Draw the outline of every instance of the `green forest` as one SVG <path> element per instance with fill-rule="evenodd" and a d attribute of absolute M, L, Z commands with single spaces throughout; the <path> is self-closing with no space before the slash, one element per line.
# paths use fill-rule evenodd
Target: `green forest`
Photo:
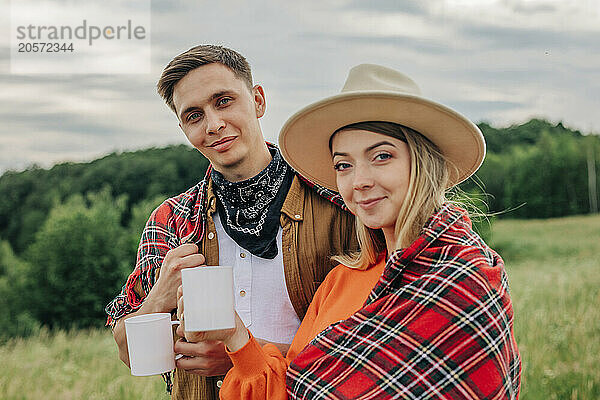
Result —
<path fill-rule="evenodd" d="M 4 311 L 0 317 L 0 342 L 15 336 L 28 336 L 43 328 L 78 328 L 103 326 L 105 319 L 104 306 L 120 289 L 135 262 L 135 255 L 141 231 L 151 211 L 168 197 L 179 193 L 196 184 L 203 176 L 208 163 L 199 152 L 187 146 L 180 145 L 129 152 L 114 153 L 88 163 L 62 163 L 47 169 L 32 167 L 22 171 L 7 171 L 0 178 L 0 306 Z M 479 125 L 486 139 L 488 152 L 484 164 L 475 177 L 461 184 L 462 191 L 483 200 L 487 205 L 485 211 L 496 218 L 546 218 L 597 212 L 597 200 L 600 196 L 600 137 L 583 133 L 548 121 L 534 119 L 526 123 L 499 129 L 483 122 Z"/>

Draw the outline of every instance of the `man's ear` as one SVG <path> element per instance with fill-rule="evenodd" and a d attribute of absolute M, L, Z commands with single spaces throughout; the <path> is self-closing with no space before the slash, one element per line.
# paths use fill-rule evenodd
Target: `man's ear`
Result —
<path fill-rule="evenodd" d="M 266 99 L 262 85 L 255 85 L 252 89 L 253 99 L 254 101 L 256 114 L 257 118 L 261 118 L 265 114 L 266 108 Z"/>

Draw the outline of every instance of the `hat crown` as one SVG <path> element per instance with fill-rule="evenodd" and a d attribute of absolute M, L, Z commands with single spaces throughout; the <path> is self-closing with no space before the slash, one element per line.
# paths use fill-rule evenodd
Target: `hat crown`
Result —
<path fill-rule="evenodd" d="M 471 176 L 480 166 L 485 156 L 485 141 L 479 128 L 464 116 L 440 103 L 423 97 L 417 84 L 406 75 L 385 67 L 371 64 L 361 64 L 351 69 L 341 92 L 306 106 L 288 119 L 282 128 L 279 138 L 282 154 L 291 166 L 303 176 L 318 184 L 337 191 L 335 170 L 332 168 L 329 141 L 333 133 L 347 125 L 364 121 L 384 121 L 398 124 L 411 128 L 425 137 L 435 144 L 444 156 L 455 168 L 450 168 L 450 177 L 448 187 L 454 186 Z"/>
<path fill-rule="evenodd" d="M 387 91 L 420 96 L 422 92 L 415 82 L 407 76 L 395 70 L 381 66 L 372 64 L 362 64 L 352 68 L 349 73 L 341 93 L 363 91 Z"/>

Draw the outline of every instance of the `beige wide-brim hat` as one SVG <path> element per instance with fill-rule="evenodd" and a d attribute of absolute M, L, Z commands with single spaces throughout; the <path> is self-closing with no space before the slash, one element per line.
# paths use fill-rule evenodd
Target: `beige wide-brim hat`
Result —
<path fill-rule="evenodd" d="M 392 122 L 409 127 L 425 136 L 439 148 L 444 155 L 456 168 L 457 172 L 450 168 L 450 188 L 471 176 L 481 165 L 485 156 L 485 143 L 482 133 L 476 125 L 459 113 L 441 104 L 423 97 L 419 88 L 413 80 L 399 72 L 382 66 L 370 64 L 361 64 L 351 69 L 341 93 L 308 105 L 290 117 L 281 130 L 279 137 L 279 143 L 283 156 L 290 165 L 302 175 L 316 183 L 331 189 L 337 190 L 332 158 L 329 147 L 329 141 L 332 134 L 340 128 L 350 124 L 368 121 L 381 121 Z"/>

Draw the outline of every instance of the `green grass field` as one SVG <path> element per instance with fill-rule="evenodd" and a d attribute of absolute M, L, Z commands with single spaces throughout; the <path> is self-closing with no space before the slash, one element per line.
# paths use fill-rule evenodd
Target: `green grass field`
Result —
<path fill-rule="evenodd" d="M 572 217 L 552 220 L 498 221 L 493 226 L 492 244 L 506 260 L 515 312 L 515 330 L 523 361 L 523 381 L 521 399 L 600 399 L 600 216 L 587 217 Z M 0 399 L 167 399 L 161 377 L 131 377 L 127 368 L 118 359 L 115 345 L 108 329 L 76 332 L 43 333 L 36 337 L 24 340 L 13 340 L 0 348 Z"/>
<path fill-rule="evenodd" d="M 600 399 L 600 215 L 545 220 L 497 221 L 493 227 L 492 245 L 505 258 L 515 310 L 515 332 L 523 361 L 522 386 L 522 399 Z"/>

